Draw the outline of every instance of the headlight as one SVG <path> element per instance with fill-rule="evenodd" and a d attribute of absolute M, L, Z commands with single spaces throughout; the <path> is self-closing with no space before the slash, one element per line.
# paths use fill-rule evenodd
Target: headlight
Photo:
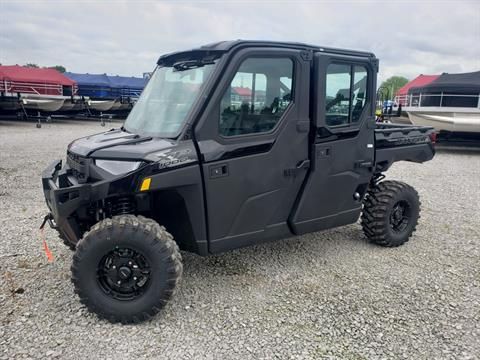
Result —
<path fill-rule="evenodd" d="M 95 164 L 102 169 L 114 175 L 118 175 L 127 173 L 137 169 L 140 166 L 141 162 L 124 161 L 108 160 L 96 159 Z"/>

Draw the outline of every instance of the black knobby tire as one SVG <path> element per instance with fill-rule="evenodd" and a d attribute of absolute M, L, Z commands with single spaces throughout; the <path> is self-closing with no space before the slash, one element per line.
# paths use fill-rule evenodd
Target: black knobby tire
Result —
<path fill-rule="evenodd" d="M 123 215 L 101 221 L 92 227 L 78 243 L 71 268 L 73 284 L 81 302 L 91 311 L 111 322 L 136 323 L 147 320 L 159 312 L 172 296 L 182 274 L 181 256 L 177 245 L 170 234 L 155 221 L 141 216 Z M 119 271 L 128 267 L 131 262 L 124 259 L 135 259 L 128 279 L 122 279 L 124 284 L 116 286 L 116 281 L 119 277 L 112 281 L 112 274 L 117 272 L 117 276 L 126 276 Z M 139 281 L 130 274 L 139 274 Z M 116 268 L 111 264 L 117 264 Z"/>
<path fill-rule="evenodd" d="M 420 202 L 418 194 L 414 188 L 402 182 L 396 181 L 384 181 L 371 188 L 370 188 L 364 200 L 364 204 L 361 219 L 362 228 L 366 236 L 371 242 L 388 247 L 394 247 L 399 246 L 407 242 L 416 228 L 420 214 Z"/>
<path fill-rule="evenodd" d="M 62 240 L 63 244 L 67 247 L 72 251 L 75 251 L 76 249 L 76 243 L 73 243 L 69 241 L 61 231 L 58 231 L 58 235 L 61 240 Z M 139 215 L 138 218 L 142 219 L 145 222 L 149 222 L 155 226 L 159 225 L 158 224 L 155 220 L 147 218 L 143 216 Z M 178 251 L 178 246 L 175 242 L 175 245 L 177 248 Z"/>

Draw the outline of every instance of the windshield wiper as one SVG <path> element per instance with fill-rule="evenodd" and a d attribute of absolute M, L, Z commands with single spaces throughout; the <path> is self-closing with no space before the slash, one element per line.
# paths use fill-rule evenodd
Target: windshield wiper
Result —
<path fill-rule="evenodd" d="M 206 65 L 214 64 L 214 60 L 198 59 L 196 60 L 191 60 L 178 62 L 174 64 L 173 63 L 173 68 L 177 71 L 184 71 L 189 69 L 194 68 L 202 67 Z"/>
<path fill-rule="evenodd" d="M 132 133 L 129 131 L 122 125 L 120 128 L 121 131 L 123 132 Z"/>
<path fill-rule="evenodd" d="M 124 141 L 116 143 L 106 145 L 93 149 L 86 155 L 89 156 L 96 151 L 107 148 L 116 146 L 125 145 L 132 145 L 140 142 L 149 141 L 153 139 L 153 138 L 149 136 L 145 136 L 143 137 L 139 135 L 134 135 L 133 138 L 129 138 Z"/>

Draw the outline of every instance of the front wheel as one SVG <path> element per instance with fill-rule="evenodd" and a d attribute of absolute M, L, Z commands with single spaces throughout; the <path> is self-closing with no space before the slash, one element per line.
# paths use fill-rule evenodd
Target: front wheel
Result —
<path fill-rule="evenodd" d="M 420 202 L 418 194 L 414 188 L 402 182 L 396 181 L 383 181 L 370 189 L 365 197 L 361 220 L 362 227 L 365 234 L 370 241 L 383 246 L 390 247 L 394 247 L 399 246 L 407 242 L 416 228 L 420 215 Z"/>
<path fill-rule="evenodd" d="M 91 311 L 112 322 L 136 323 L 150 319 L 166 304 L 173 294 L 182 273 L 181 256 L 177 245 L 170 234 L 153 220 L 139 216 L 121 215 L 97 223 L 78 243 L 71 268 L 74 287 L 82 302 Z"/>

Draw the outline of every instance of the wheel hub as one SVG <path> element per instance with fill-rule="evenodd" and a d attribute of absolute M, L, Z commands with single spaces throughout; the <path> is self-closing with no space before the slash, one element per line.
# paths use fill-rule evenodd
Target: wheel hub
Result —
<path fill-rule="evenodd" d="M 398 208 L 394 211 L 393 215 L 395 222 L 397 222 L 402 219 L 403 214 L 403 210 L 400 208 Z"/>
<path fill-rule="evenodd" d="M 396 203 L 393 207 L 390 217 L 390 224 L 392 229 L 396 232 L 400 232 L 404 231 L 407 227 L 410 220 L 410 206 L 408 202 L 403 200 Z"/>
<path fill-rule="evenodd" d="M 118 271 L 118 276 L 121 280 L 125 280 L 129 278 L 130 278 L 131 274 L 132 274 L 132 270 L 127 266 L 122 266 Z"/>
<path fill-rule="evenodd" d="M 132 249 L 126 248 L 115 248 L 102 258 L 97 269 L 97 279 L 100 286 L 105 293 L 114 298 L 120 300 L 131 300 L 140 296 L 144 293 L 149 284 L 150 276 L 150 267 L 145 257 L 141 254 Z"/>

